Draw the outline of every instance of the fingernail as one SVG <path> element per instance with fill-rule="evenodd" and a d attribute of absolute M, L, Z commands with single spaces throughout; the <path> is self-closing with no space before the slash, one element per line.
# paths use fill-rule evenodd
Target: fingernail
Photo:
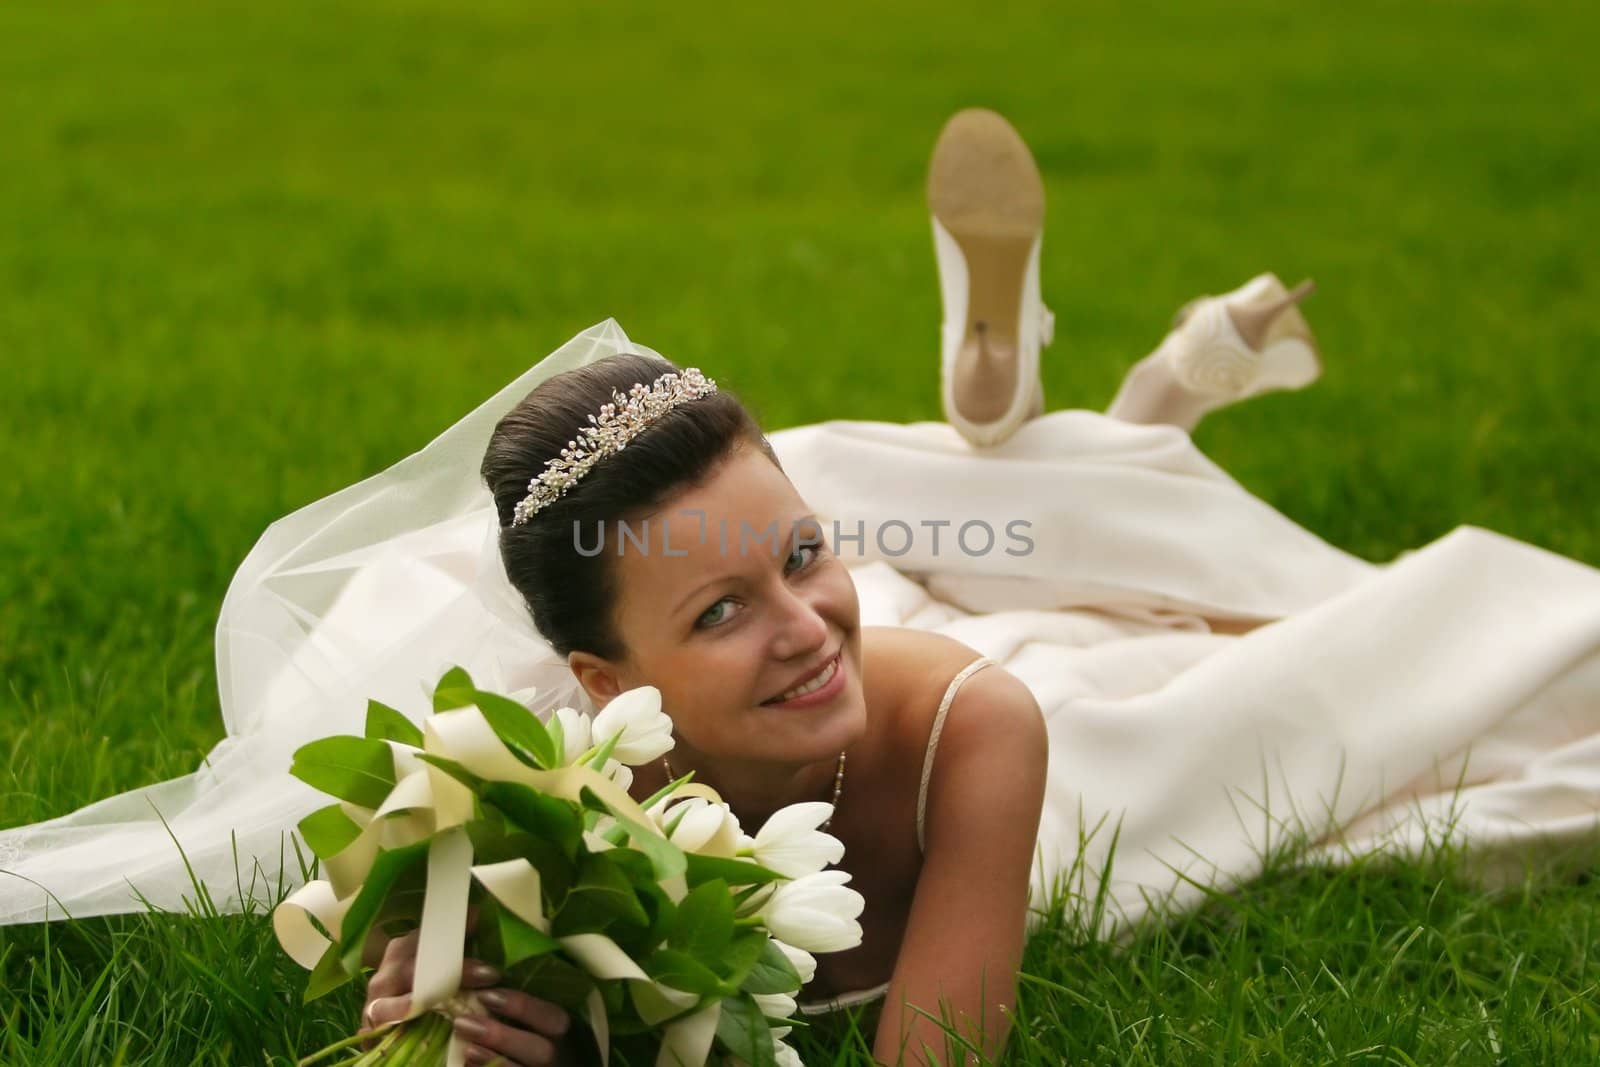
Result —
<path fill-rule="evenodd" d="M 498 970 L 487 964 L 479 962 L 472 962 L 466 969 L 466 976 L 469 980 L 481 982 L 490 982 L 497 981 L 500 976 Z"/>
<path fill-rule="evenodd" d="M 486 990 L 478 995 L 478 999 L 486 1006 L 497 1011 L 503 1010 L 507 1004 L 507 999 L 504 993 L 498 990 Z"/>
<path fill-rule="evenodd" d="M 456 1033 L 470 1041 L 478 1041 L 486 1037 L 488 1032 L 486 1021 L 475 1016 L 459 1016 L 455 1019 L 454 1028 Z"/>

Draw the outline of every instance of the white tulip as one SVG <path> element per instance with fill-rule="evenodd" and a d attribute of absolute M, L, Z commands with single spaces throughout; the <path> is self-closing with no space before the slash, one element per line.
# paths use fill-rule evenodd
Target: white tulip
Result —
<path fill-rule="evenodd" d="M 600 772 L 606 777 L 610 779 L 621 789 L 625 792 L 630 788 L 634 778 L 632 769 L 626 765 L 614 759 L 608 759 Z"/>
<path fill-rule="evenodd" d="M 776 938 L 772 938 L 773 942 L 783 953 L 799 975 L 802 984 L 808 984 L 814 979 L 816 971 L 816 959 L 810 952 L 796 947 Z"/>
<path fill-rule="evenodd" d="M 664 829 L 682 814 L 677 825 L 669 835 L 669 840 L 684 851 L 723 858 L 734 858 L 740 829 L 738 818 L 726 804 L 716 804 L 696 795 L 661 810 L 660 823 Z"/>
<path fill-rule="evenodd" d="M 735 913 L 737 918 L 746 918 L 760 914 L 780 882 L 769 882 L 759 886 L 742 904 L 736 905 Z"/>
<path fill-rule="evenodd" d="M 816 872 L 779 885 L 760 912 L 766 925 L 774 937 L 811 952 L 832 952 L 856 947 L 862 942 L 863 932 L 857 919 L 864 909 L 864 900 L 860 893 L 844 885 L 852 876 L 844 871 L 833 869 Z"/>
<path fill-rule="evenodd" d="M 792 1027 L 772 1027 L 772 1033 L 776 1067 L 805 1067 L 804 1062 L 793 1048 L 779 1039 L 791 1031 Z M 739 1057 L 728 1055 L 726 1063 L 728 1067 L 751 1067 L 748 1063 Z"/>
<path fill-rule="evenodd" d="M 667 822 L 667 809 L 680 802 L 686 802 L 693 794 L 685 796 L 684 787 L 679 788 L 656 798 L 652 802 L 644 806 L 646 813 L 651 816 L 655 823 L 664 829 Z"/>
<path fill-rule="evenodd" d="M 753 999 L 759 1007 L 764 1016 L 773 1019 L 787 1019 L 793 1016 L 797 1009 L 797 1002 L 793 996 L 781 993 L 775 994 L 752 994 Z"/>
<path fill-rule="evenodd" d="M 571 707 L 562 707 L 556 711 L 555 716 L 561 727 L 563 738 L 563 751 L 561 760 L 562 766 L 571 766 L 592 746 L 590 717 Z"/>
<path fill-rule="evenodd" d="M 664 829 L 664 821 L 662 817 L 666 808 L 673 800 L 672 794 L 655 799 L 651 804 L 641 805 L 645 813 L 650 817 L 653 824 L 660 828 Z"/>
<path fill-rule="evenodd" d="M 816 828 L 832 815 L 833 805 L 823 802 L 808 802 L 789 805 L 773 813 L 755 836 L 753 845 L 754 857 L 759 864 L 790 878 L 799 878 L 818 871 L 842 858 L 846 849 L 839 839 Z"/>
<path fill-rule="evenodd" d="M 655 686 L 642 686 L 622 692 L 595 715 L 592 725 L 592 739 L 597 744 L 604 744 L 615 735 L 621 735 L 611 755 L 623 763 L 636 766 L 651 762 L 672 749 L 674 744 L 671 719 L 661 711 L 660 692 Z"/>

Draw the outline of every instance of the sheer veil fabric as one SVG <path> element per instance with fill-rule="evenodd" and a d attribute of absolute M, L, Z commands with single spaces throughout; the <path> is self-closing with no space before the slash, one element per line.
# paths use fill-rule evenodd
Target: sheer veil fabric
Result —
<path fill-rule="evenodd" d="M 1533 854 L 1595 843 L 1600 800 L 1600 570 L 1471 525 L 1379 565 L 1330 546 L 1242 488 L 1175 427 L 1134 425 L 1071 409 L 1035 418 L 1001 446 L 976 452 L 948 424 L 833 420 L 769 433 L 781 462 L 853 573 L 865 624 L 909 626 L 955 636 L 1027 682 L 1047 719 L 1051 765 L 1033 878 L 1036 908 L 1067 871 L 1088 894 L 1106 877 L 1109 926 L 1202 899 L 1198 883 L 1227 885 L 1252 876 L 1285 832 L 1310 834 L 1309 862 L 1338 862 L 1382 848 L 1416 855 L 1449 825 L 1491 877 Z M 562 704 L 592 710 L 560 657 L 539 637 L 499 564 L 496 514 L 477 469 L 495 421 L 544 378 L 619 351 L 646 351 L 609 320 L 578 335 L 400 464 L 272 523 L 239 568 L 222 603 L 215 651 L 225 737 L 193 775 L 121 794 L 46 823 L 0 832 L 0 922 L 139 910 L 137 892 L 160 908 L 181 909 L 193 890 L 185 858 L 224 910 L 299 872 L 288 832 L 322 797 L 286 774 L 292 750 L 313 737 L 359 730 L 369 696 L 419 717 L 428 709 L 424 691 L 453 662 L 544 715 Z M 1264 624 L 1243 634 L 1221 631 L 1239 622 Z"/>
<path fill-rule="evenodd" d="M 529 705 L 544 713 L 566 704 L 592 711 L 561 657 L 539 636 L 499 563 L 496 510 L 477 470 L 496 422 L 543 379 L 621 351 L 642 351 L 611 319 L 584 332 L 529 369 L 416 453 L 377 474 L 272 522 L 239 567 L 222 602 L 216 634 L 216 666 L 225 737 L 192 775 L 123 793 L 45 823 L 1 832 L 0 872 L 0 921 L 19 922 L 130 911 L 140 907 L 134 888 L 160 908 L 182 910 L 194 891 L 184 858 L 224 910 L 238 910 L 247 896 L 268 900 L 282 873 L 297 882 L 300 870 L 288 832 L 327 798 L 286 773 L 294 749 L 317 736 L 360 732 L 369 696 L 419 718 L 429 710 L 426 692 L 450 664 L 461 664 L 485 687 L 512 694 L 537 686 Z"/>

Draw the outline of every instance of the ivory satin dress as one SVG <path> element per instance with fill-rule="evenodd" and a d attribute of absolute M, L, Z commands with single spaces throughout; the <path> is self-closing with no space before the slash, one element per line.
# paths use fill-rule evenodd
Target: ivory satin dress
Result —
<path fill-rule="evenodd" d="M 1259 871 L 1262 851 L 1296 830 L 1316 841 L 1306 859 L 1330 862 L 1383 847 L 1418 852 L 1448 819 L 1489 870 L 1527 854 L 1600 839 L 1600 570 L 1480 528 L 1463 526 L 1388 563 L 1367 562 L 1326 543 L 1241 487 L 1175 427 L 1127 424 L 1098 413 L 1065 409 L 1033 419 L 999 447 L 977 450 L 944 422 L 827 421 L 768 434 L 801 496 L 848 537 L 839 547 L 857 585 L 863 623 L 921 628 L 961 640 L 1029 685 L 1048 720 L 1049 774 L 1034 871 L 1035 906 L 1042 908 L 1055 877 L 1078 864 L 1093 892 L 1117 830 L 1107 925 L 1137 921 L 1155 900 L 1186 907 L 1201 894 L 1186 878 L 1227 886 Z M 496 513 L 476 470 L 494 423 L 544 377 L 618 351 L 645 351 L 608 319 L 536 364 L 411 458 L 272 523 L 235 573 L 217 627 L 218 706 L 227 734 L 196 773 L 110 798 L 49 822 L 0 832 L 2 921 L 18 922 L 73 915 L 138 910 L 130 884 L 160 907 L 181 909 L 192 887 L 173 838 L 224 909 L 295 866 L 284 836 L 322 797 L 286 774 L 291 751 L 314 736 L 359 731 L 369 696 L 422 716 L 425 687 L 458 662 L 484 686 L 517 693 L 538 713 L 586 702 L 564 663 L 537 634 L 499 564 Z"/>

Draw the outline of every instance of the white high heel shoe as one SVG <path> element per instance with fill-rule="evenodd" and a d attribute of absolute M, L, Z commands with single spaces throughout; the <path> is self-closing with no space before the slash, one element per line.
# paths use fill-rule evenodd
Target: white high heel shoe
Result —
<path fill-rule="evenodd" d="M 947 421 L 975 446 L 993 446 L 1009 438 L 1025 421 L 1043 412 L 1044 401 L 1039 372 L 1039 352 L 1053 340 L 1053 317 L 1041 300 L 1039 260 L 1044 216 L 1044 185 L 1029 149 L 1015 129 L 995 111 L 977 108 L 957 112 L 942 129 L 930 166 L 928 193 L 942 300 L 941 399 Z"/>
<path fill-rule="evenodd" d="M 1297 304 L 1315 289 L 1309 278 L 1290 292 L 1275 275 L 1269 272 L 1259 275 L 1231 293 L 1199 298 L 1180 309 L 1174 327 L 1153 355 L 1166 364 L 1179 384 L 1190 391 L 1226 404 L 1270 391 L 1301 389 L 1320 378 L 1322 368 L 1315 340 Z"/>

